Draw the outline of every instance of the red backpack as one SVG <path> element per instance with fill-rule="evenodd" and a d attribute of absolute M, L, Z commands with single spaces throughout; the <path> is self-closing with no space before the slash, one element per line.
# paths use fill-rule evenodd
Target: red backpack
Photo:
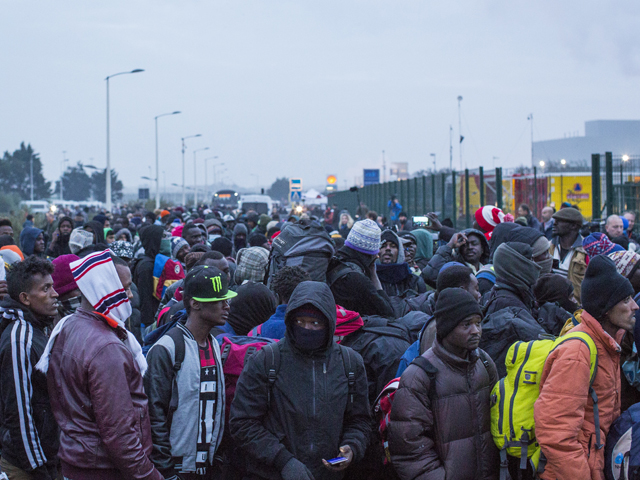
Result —
<path fill-rule="evenodd" d="M 374 406 L 374 412 L 383 446 L 385 455 L 384 463 L 385 465 L 390 464 L 391 460 L 388 441 L 388 426 L 390 422 L 390 417 L 391 409 L 394 397 L 399 386 L 400 376 L 390 381 L 383 389 L 376 399 Z"/>
<path fill-rule="evenodd" d="M 272 339 L 243 336 L 225 336 L 221 346 L 221 358 L 225 384 L 225 411 L 227 426 L 231 404 L 234 398 L 237 382 L 248 357 L 249 357 L 267 345 L 275 343 L 279 340 Z"/>

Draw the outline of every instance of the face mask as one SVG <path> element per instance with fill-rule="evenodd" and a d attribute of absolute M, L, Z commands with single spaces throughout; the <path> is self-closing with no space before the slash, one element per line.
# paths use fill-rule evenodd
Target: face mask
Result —
<path fill-rule="evenodd" d="M 62 318 L 64 317 L 75 313 L 76 309 L 80 307 L 81 303 L 81 295 L 77 295 L 79 296 L 72 297 L 66 300 L 60 301 L 60 306 L 58 307 L 58 311 Z"/>
<path fill-rule="evenodd" d="M 546 274 L 547 273 L 551 273 L 553 264 L 553 259 L 550 255 L 549 258 L 546 259 L 542 261 L 536 262 L 541 268 L 540 275 Z"/>
<path fill-rule="evenodd" d="M 208 237 L 208 241 L 211 243 L 216 239 L 221 237 L 221 235 L 217 234 L 209 234 Z"/>
<path fill-rule="evenodd" d="M 327 336 L 328 330 L 325 328 L 321 330 L 312 330 L 304 328 L 294 324 L 293 327 L 293 336 L 295 341 L 295 345 L 301 350 L 311 352 L 323 348 L 327 342 Z"/>

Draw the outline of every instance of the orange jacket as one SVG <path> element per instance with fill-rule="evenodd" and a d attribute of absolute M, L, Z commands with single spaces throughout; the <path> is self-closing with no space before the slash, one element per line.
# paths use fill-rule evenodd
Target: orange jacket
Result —
<path fill-rule="evenodd" d="M 540 395 L 535 404 L 534 413 L 537 439 L 547 460 L 546 467 L 541 479 L 579 480 L 604 480 L 604 448 L 597 450 L 593 409 L 593 402 L 588 393 L 590 374 L 589 348 L 581 341 L 569 341 L 562 344 L 550 354 L 545 364 L 540 383 Z M 585 332 L 591 336 L 598 350 L 598 368 L 593 387 L 598 397 L 601 438 L 603 445 L 612 422 L 620 415 L 620 344 L 625 330 L 618 330 L 615 340 L 605 332 L 599 322 L 586 312 L 582 312 L 582 323 L 571 330 Z"/>

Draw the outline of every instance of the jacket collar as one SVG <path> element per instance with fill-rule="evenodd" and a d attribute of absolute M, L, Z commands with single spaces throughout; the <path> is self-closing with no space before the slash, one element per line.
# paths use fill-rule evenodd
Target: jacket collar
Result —
<path fill-rule="evenodd" d="M 612 353 L 619 353 L 621 350 L 620 344 L 624 335 L 625 331 L 624 329 L 619 329 L 615 335 L 615 339 L 605 332 L 600 323 L 592 316 L 588 312 L 583 311 L 581 316 L 582 324 L 586 332 L 597 342 Z"/>
<path fill-rule="evenodd" d="M 451 353 L 441 345 L 436 337 L 432 347 L 435 355 L 445 363 L 453 368 L 462 372 L 467 372 L 470 367 L 473 366 L 478 358 L 478 353 L 477 349 L 469 353 L 469 358 L 465 359 L 461 358 Z"/>
<path fill-rule="evenodd" d="M 0 316 L 2 323 L 16 321 L 20 318 L 19 312 L 22 312 L 22 318 L 38 329 L 43 330 L 47 327 L 51 327 L 54 318 L 49 319 L 49 320 L 37 318 L 26 306 L 14 300 L 10 297 L 7 294 L 0 304 Z"/>

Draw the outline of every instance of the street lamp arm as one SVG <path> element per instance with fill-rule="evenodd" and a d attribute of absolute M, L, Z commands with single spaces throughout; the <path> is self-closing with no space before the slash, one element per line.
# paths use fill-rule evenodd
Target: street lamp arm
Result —
<path fill-rule="evenodd" d="M 142 69 L 135 69 L 131 71 L 121 72 L 107 76 L 105 79 L 106 80 L 107 80 L 113 77 L 126 74 L 130 74 L 143 72 L 146 70 Z"/>
<path fill-rule="evenodd" d="M 178 114 L 182 113 L 179 111 L 173 111 L 175 112 L 171 112 L 158 115 L 154 117 L 157 121 L 157 119 L 162 117 L 167 116 Z"/>

